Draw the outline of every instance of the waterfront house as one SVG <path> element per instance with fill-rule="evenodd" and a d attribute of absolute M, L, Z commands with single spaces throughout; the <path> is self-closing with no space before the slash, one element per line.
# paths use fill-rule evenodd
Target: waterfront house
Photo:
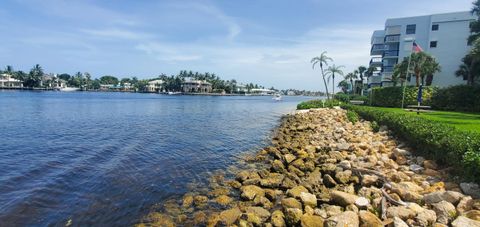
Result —
<path fill-rule="evenodd" d="M 236 87 L 236 91 L 234 92 L 239 93 L 243 93 L 241 94 L 246 93 L 248 92 L 247 86 L 243 84 L 237 84 Z"/>
<path fill-rule="evenodd" d="M 464 12 L 459 12 L 400 18 L 387 19 L 383 30 L 374 31 L 371 40 L 371 48 L 370 52 L 371 58 L 370 65 L 377 69 L 373 76 L 369 78 L 368 83 L 369 87 L 382 86 L 393 86 L 392 77 L 395 64 L 400 63 L 403 59 L 411 54 L 413 42 L 420 46 L 425 52 L 432 55 L 442 67 L 441 72 L 436 73 L 433 77 L 432 85 L 444 87 L 461 84 L 466 84 L 466 79 L 455 76 L 455 72 L 461 64 L 461 60 L 471 49 L 467 42 L 470 32 L 470 22 L 476 19 L 469 10 Z M 415 81 L 413 78 L 409 83 L 413 85 Z"/>
<path fill-rule="evenodd" d="M 206 81 L 200 80 L 189 79 L 182 83 L 182 88 L 183 92 L 188 93 L 211 93 L 212 91 L 212 85 Z"/>
<path fill-rule="evenodd" d="M 249 91 L 253 94 L 260 95 L 271 95 L 275 93 L 275 91 L 273 90 L 268 89 L 254 88 Z"/>
<path fill-rule="evenodd" d="M 155 80 L 149 81 L 146 87 L 146 92 L 156 93 L 162 91 L 163 86 L 164 82 L 163 80 L 159 79 Z"/>
<path fill-rule="evenodd" d="M 14 78 L 9 74 L 0 74 L 0 88 L 22 88 L 23 86 L 23 82 L 19 80 Z"/>

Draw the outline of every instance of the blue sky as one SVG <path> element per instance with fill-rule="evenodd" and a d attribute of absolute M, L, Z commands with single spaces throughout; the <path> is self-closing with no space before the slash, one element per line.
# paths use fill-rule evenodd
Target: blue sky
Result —
<path fill-rule="evenodd" d="M 114 0 L 107 1 L 97 0 L 1 0 L 0 5 L 0 67 L 11 64 L 15 69 L 27 71 L 35 64 L 40 64 L 46 72 L 64 73 L 89 72 L 95 77 L 114 75 L 118 77 L 130 77 L 149 78 L 164 73 L 170 75 L 184 69 L 203 72 L 213 72 L 225 79 L 235 78 L 241 82 L 253 82 L 268 86 L 314 90 L 324 90 L 318 71 L 312 71 L 310 59 L 325 50 L 335 60 L 335 64 L 345 66 L 345 72 L 349 72 L 359 65 L 367 65 L 369 61 L 370 37 L 374 29 L 382 29 L 386 18 L 422 15 L 436 13 L 470 10 L 472 0 L 405 0 L 401 1 L 385 0 L 296 0 L 257 0 L 165 1 L 144 0 L 140 1 Z"/>

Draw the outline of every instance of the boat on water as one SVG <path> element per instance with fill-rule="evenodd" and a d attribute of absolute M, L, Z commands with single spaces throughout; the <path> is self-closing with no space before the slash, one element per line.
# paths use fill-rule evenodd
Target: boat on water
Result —
<path fill-rule="evenodd" d="M 64 92 L 68 92 L 79 91 L 80 89 L 81 88 L 71 87 L 63 87 L 65 88 L 60 88 L 59 90 Z"/>
<path fill-rule="evenodd" d="M 275 94 L 272 99 L 275 101 L 282 101 L 282 96 L 279 94 Z"/>
<path fill-rule="evenodd" d="M 183 93 L 181 92 L 169 92 L 166 94 L 171 95 L 180 95 Z"/>

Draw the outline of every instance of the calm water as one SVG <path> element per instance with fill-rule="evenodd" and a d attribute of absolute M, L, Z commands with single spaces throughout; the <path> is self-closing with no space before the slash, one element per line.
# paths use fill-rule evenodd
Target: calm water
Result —
<path fill-rule="evenodd" d="M 181 195 L 187 191 L 187 183 L 204 180 L 206 175 L 216 170 L 221 170 L 232 164 L 240 153 L 253 152 L 266 144 L 273 128 L 279 124 L 280 115 L 293 111 L 297 103 L 308 98 L 296 97 L 285 97 L 283 102 L 275 102 L 269 97 L 224 97 L 168 96 L 154 94 L 29 92 L 0 91 L 0 226 L 64 226 L 70 218 L 74 226 L 94 225 L 99 226 L 124 226 L 133 224 L 146 214 L 153 204 L 160 203 L 169 197 Z"/>

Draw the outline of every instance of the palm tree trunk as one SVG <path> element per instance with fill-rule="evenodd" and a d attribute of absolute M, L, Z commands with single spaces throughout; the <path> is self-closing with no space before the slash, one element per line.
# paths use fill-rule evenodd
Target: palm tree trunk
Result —
<path fill-rule="evenodd" d="M 354 89 L 353 88 L 354 84 L 353 86 L 353 81 L 354 80 L 350 79 L 351 85 L 351 93 L 353 96 L 354 93 Z"/>
<path fill-rule="evenodd" d="M 333 91 L 335 91 L 334 87 L 335 83 L 335 75 L 333 72 L 332 76 L 333 80 L 332 78 L 332 100 L 335 94 L 335 92 Z"/>
<path fill-rule="evenodd" d="M 360 77 L 361 81 L 361 88 L 360 95 L 363 96 L 364 88 L 364 83 L 363 85 L 364 80 L 363 82 L 363 76 Z"/>
<path fill-rule="evenodd" d="M 420 76 L 421 76 L 419 71 L 418 70 L 415 72 L 416 82 L 416 86 L 419 87 L 420 85 Z"/>
<path fill-rule="evenodd" d="M 325 77 L 323 69 L 323 67 L 321 64 L 320 66 L 322 74 L 322 76 L 324 83 L 325 88 L 327 97 L 327 101 L 328 100 L 330 99 L 329 95 L 328 88 Z"/>

